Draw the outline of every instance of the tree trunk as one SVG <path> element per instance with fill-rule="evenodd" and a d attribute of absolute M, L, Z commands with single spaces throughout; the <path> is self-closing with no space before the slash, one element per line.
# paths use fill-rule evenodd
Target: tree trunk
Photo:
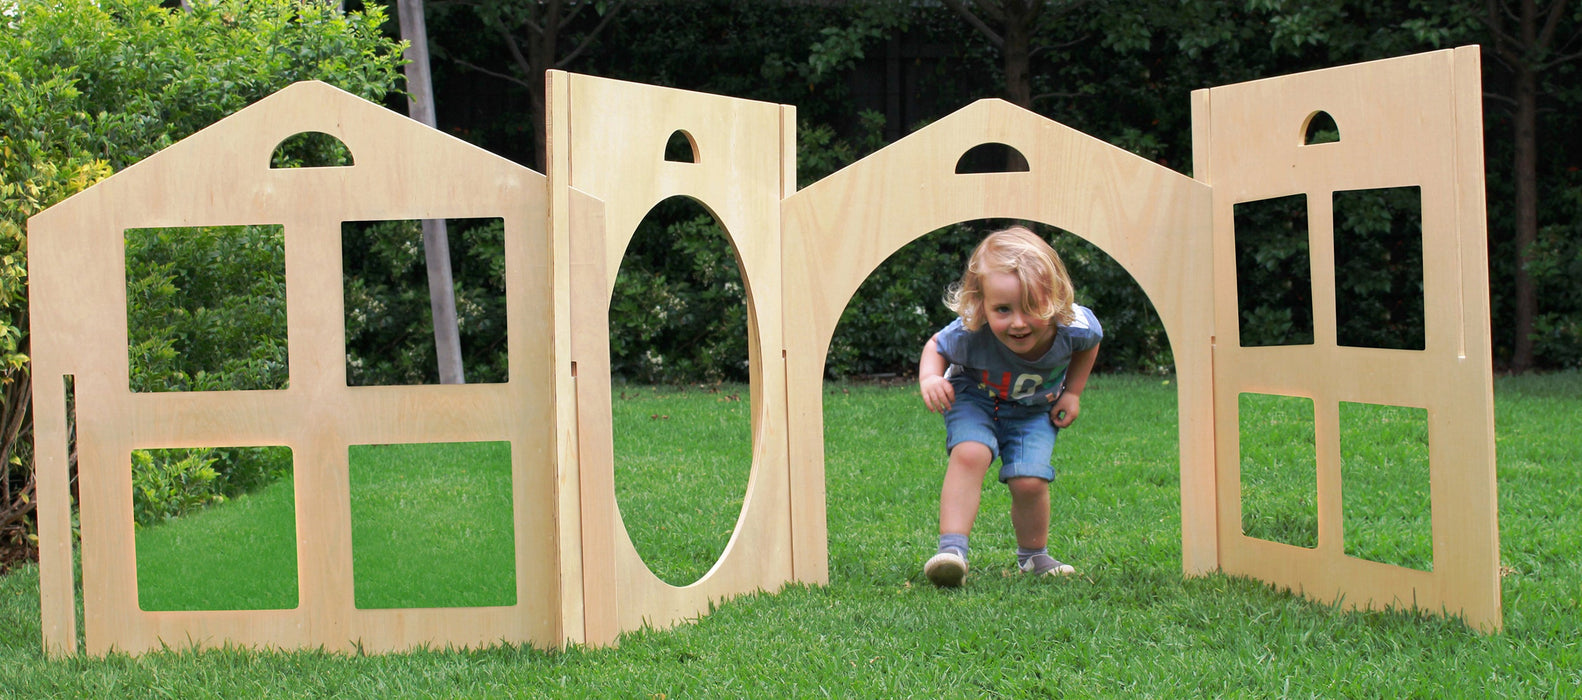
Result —
<path fill-rule="evenodd" d="M 1528 64 L 1522 64 L 1516 69 L 1515 90 L 1513 181 L 1515 192 L 1515 227 L 1516 265 L 1514 283 L 1515 303 L 1515 335 L 1510 371 L 1521 374 L 1531 368 L 1534 358 L 1533 337 L 1536 315 L 1536 294 L 1529 267 L 1532 262 L 1532 250 L 1537 238 L 1537 146 L 1536 131 L 1538 87 L 1536 74 Z"/>
<path fill-rule="evenodd" d="M 547 130 L 548 122 L 545 89 L 543 85 L 547 71 L 555 66 L 558 48 L 558 37 L 561 20 L 561 0 L 551 0 L 543 5 L 544 14 L 541 20 L 543 30 L 530 36 L 528 42 L 529 48 L 527 58 L 529 74 L 535 80 L 539 81 L 540 89 L 531 92 L 532 121 L 535 126 L 535 164 L 538 172 L 544 172 L 547 165 Z"/>
<path fill-rule="evenodd" d="M 1044 4 L 1039 0 L 1012 0 L 1006 3 L 1006 21 L 1003 35 L 1002 56 L 1007 98 L 1011 103 L 1033 112 L 1032 95 L 1031 57 L 1033 33 Z M 1006 149 L 1004 168 L 1006 172 L 1026 172 L 1030 166 L 1023 154 L 1013 149 Z"/>
<path fill-rule="evenodd" d="M 439 378 L 442 384 L 465 384 L 460 347 L 446 224 L 444 219 L 422 220 L 422 238 L 426 264 Z M 408 103 L 410 117 L 434 128 L 437 124 L 432 91 L 426 29 L 422 0 L 397 0 L 401 37 L 408 42 L 405 71 L 409 96 Z"/>
<path fill-rule="evenodd" d="M 30 371 L 24 367 L 11 372 L 10 382 L 4 389 L 5 406 L 3 426 L 0 426 L 0 483 L 0 523 L 0 548 L 7 546 L 6 535 L 33 513 L 36 503 L 35 495 L 36 473 L 33 469 L 13 466 L 10 460 L 16 454 L 27 429 L 32 428 L 27 416 L 31 403 L 31 384 Z M 12 480 L 18 474 L 24 475 L 22 480 L 13 487 Z"/>
<path fill-rule="evenodd" d="M 1486 0 L 1483 21 L 1490 31 L 1492 52 L 1511 72 L 1511 101 L 1513 105 L 1513 146 L 1512 177 L 1514 189 L 1515 300 L 1513 348 L 1509 368 L 1514 373 L 1526 372 L 1534 365 L 1534 342 L 1538 300 L 1530 269 L 1538 231 L 1538 161 L 1537 124 L 1538 100 L 1541 95 L 1540 73 L 1577 60 L 1582 54 L 1550 55 L 1551 48 L 1558 45 L 1565 51 L 1577 37 L 1573 30 L 1557 43 L 1560 27 L 1569 16 L 1566 11 L 1569 0 L 1552 0 L 1541 13 L 1536 0 L 1517 0 L 1514 10 L 1502 1 Z M 1507 30 L 1506 19 L 1516 19 L 1514 30 Z"/>
<path fill-rule="evenodd" d="M 1032 110 L 1031 44 L 1035 24 L 1042 8 L 1042 3 L 1013 0 L 1005 3 L 1006 19 L 1003 31 L 1002 60 L 1008 101 L 1025 109 Z"/>

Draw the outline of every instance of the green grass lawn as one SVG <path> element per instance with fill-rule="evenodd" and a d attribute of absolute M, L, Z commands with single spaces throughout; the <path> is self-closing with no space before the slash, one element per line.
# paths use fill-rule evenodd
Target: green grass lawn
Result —
<path fill-rule="evenodd" d="M 742 506 L 751 465 L 750 395 L 745 385 L 701 388 L 617 387 L 612 405 L 616 498 L 633 543 L 649 568 L 664 581 L 678 586 L 690 584 L 703 576 L 723 551 L 733 531 Z"/>
<path fill-rule="evenodd" d="M 1577 486 L 1582 445 L 1573 432 L 1582 419 L 1582 372 L 1499 380 L 1496 389 L 1505 632 L 1492 636 L 1471 631 L 1458 622 L 1408 612 L 1345 613 L 1241 579 L 1181 577 L 1175 387 L 1158 378 L 1098 376 L 1085 395 L 1083 418 L 1056 446 L 1051 548 L 1081 572 L 1066 580 L 1036 581 L 1015 575 L 1007 495 L 1001 486 L 988 487 L 973 539 L 973 573 L 963 590 L 937 591 L 919 573 L 936 537 L 938 488 L 944 462 L 941 420 L 923 410 L 913 388 L 833 384 L 825 390 L 831 585 L 738 597 L 689 626 L 627 634 L 616 649 L 546 651 L 517 647 L 363 657 L 314 652 L 190 651 L 48 661 L 41 658 L 36 568 L 25 568 L 0 578 L 0 693 L 8 697 L 717 697 L 1092 696 L 1561 697 L 1582 694 L 1582 489 Z M 667 580 L 686 583 L 706 571 L 734 524 L 746 479 L 746 391 L 626 387 L 616 399 L 618 500 L 640 553 Z M 1344 466 L 1346 477 L 1372 485 L 1347 515 L 1348 548 L 1358 531 L 1356 554 L 1425 568 L 1416 456 L 1421 414 L 1378 407 L 1342 407 L 1342 453 L 1372 469 Z M 1290 537 L 1308 527 L 1301 470 L 1277 469 L 1248 494 L 1248 528 Z M 1244 420 L 1244 425 L 1268 425 L 1294 461 L 1302 417 L 1277 409 Z M 216 517 L 237 501 L 197 516 Z"/>
<path fill-rule="evenodd" d="M 512 533 L 510 444 L 505 442 L 354 445 L 348 450 L 354 603 L 359 608 L 508 606 L 516 603 L 514 544 Z M 219 610 L 290 609 L 298 606 L 293 480 L 286 479 L 218 506 L 139 530 L 136 537 L 139 605 L 144 610 Z"/>
<path fill-rule="evenodd" d="M 515 555 L 512 528 L 510 443 L 504 442 L 354 445 L 349 454 L 354 604 L 359 608 L 508 606 L 516 604 Z"/>
<path fill-rule="evenodd" d="M 138 595 L 140 609 L 151 611 L 194 610 L 291 609 L 298 606 L 293 480 L 285 479 L 216 507 L 210 507 L 186 517 L 140 529 L 136 533 Z"/>

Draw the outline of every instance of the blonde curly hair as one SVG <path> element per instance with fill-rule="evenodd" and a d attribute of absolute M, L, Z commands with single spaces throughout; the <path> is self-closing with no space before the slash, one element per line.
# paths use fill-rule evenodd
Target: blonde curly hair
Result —
<path fill-rule="evenodd" d="M 1059 255 L 1040 237 L 1024 226 L 1014 226 L 988 235 L 973 251 L 961 279 L 948 288 L 944 300 L 947 306 L 957 313 L 969 331 L 977 331 L 987 318 L 983 308 L 983 279 L 992 273 L 1005 272 L 1015 274 L 1021 282 L 1023 308 L 1035 315 L 1060 325 L 1070 325 L 1074 320 L 1074 291 L 1068 273 Z"/>

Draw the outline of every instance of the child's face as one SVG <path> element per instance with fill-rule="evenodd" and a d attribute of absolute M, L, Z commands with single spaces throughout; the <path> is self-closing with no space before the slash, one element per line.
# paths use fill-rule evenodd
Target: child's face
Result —
<path fill-rule="evenodd" d="M 1039 358 L 1051 347 L 1054 336 L 1054 329 L 1049 320 L 1040 317 L 1022 306 L 1022 285 L 1019 277 L 1012 272 L 991 272 L 983 278 L 983 301 L 986 320 L 996 338 L 1017 355 L 1030 360 Z"/>

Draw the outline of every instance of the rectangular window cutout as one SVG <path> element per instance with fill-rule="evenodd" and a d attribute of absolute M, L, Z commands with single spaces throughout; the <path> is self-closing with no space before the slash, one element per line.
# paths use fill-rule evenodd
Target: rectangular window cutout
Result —
<path fill-rule="evenodd" d="M 1312 288 L 1309 242 L 1308 210 L 1306 194 L 1300 194 L 1235 204 L 1234 221 L 1238 307 L 1241 347 L 1310 345 L 1314 342 Z"/>
<path fill-rule="evenodd" d="M 1427 409 L 1385 405 L 1341 402 L 1339 406 L 1344 553 L 1349 556 L 1431 572 L 1433 556 Z"/>
<path fill-rule="evenodd" d="M 197 448 L 133 450 L 132 463 L 138 602 L 145 611 L 294 609 L 298 604 L 295 504 L 292 451 L 284 446 L 259 447 Z"/>
<path fill-rule="evenodd" d="M 428 271 L 421 220 L 342 222 L 343 282 L 346 336 L 347 380 L 349 386 L 423 385 L 440 383 Z M 463 376 L 467 383 L 503 383 L 508 379 L 507 324 L 503 219 L 499 218 L 444 219 Z"/>
<path fill-rule="evenodd" d="M 1342 346 L 1416 350 L 1425 349 L 1423 242 L 1420 187 L 1338 191 L 1333 194 L 1335 263 L 1336 267 L 1337 343 Z"/>
<path fill-rule="evenodd" d="M 1310 398 L 1244 393 L 1239 398 L 1240 452 L 1242 532 L 1250 537 L 1309 548 L 1317 547 L 1317 465 L 1313 402 Z"/>
<path fill-rule="evenodd" d="M 354 598 L 357 609 L 512 606 L 516 603 L 515 550 L 510 443 L 504 442 L 351 445 L 349 449 L 349 466 Z"/>
<path fill-rule="evenodd" d="M 76 436 L 77 428 L 75 405 L 75 374 L 66 374 L 62 376 L 63 381 L 65 416 L 65 453 L 68 465 L 76 465 L 78 461 Z M 74 559 L 74 576 L 77 581 L 81 582 L 80 559 L 81 550 L 79 533 L 75 533 L 71 536 Z M 71 482 L 70 506 L 74 513 L 74 519 L 79 505 L 76 484 Z M 39 515 L 35 513 L 35 531 Z M 38 433 L 35 431 L 34 440 L 38 440 Z M 74 471 L 74 467 L 69 467 L 69 472 Z"/>
<path fill-rule="evenodd" d="M 75 380 L 75 374 L 62 374 L 65 403 L 66 452 L 68 464 L 74 465 L 77 463 L 76 446 Z M 75 486 L 73 486 L 73 499 L 75 500 Z"/>
<path fill-rule="evenodd" d="M 130 389 L 135 392 L 257 390 L 286 390 L 288 383 L 286 288 L 283 227 L 279 225 L 222 226 L 126 229 L 125 244 Z"/>

